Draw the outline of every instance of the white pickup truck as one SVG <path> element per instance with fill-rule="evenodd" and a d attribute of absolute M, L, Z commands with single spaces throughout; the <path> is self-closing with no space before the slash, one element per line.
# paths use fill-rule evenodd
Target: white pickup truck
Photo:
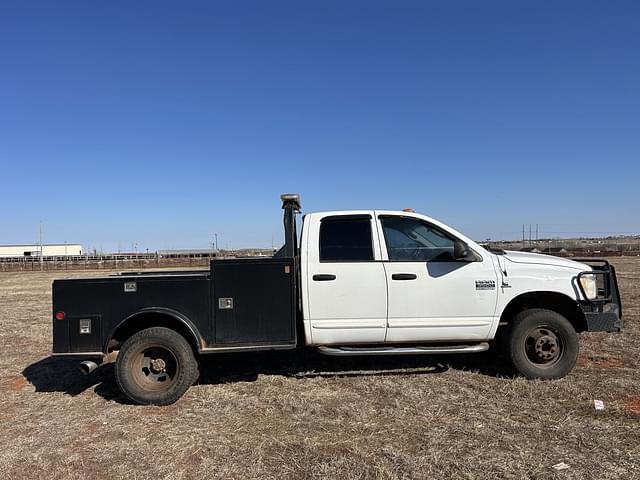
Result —
<path fill-rule="evenodd" d="M 127 273 L 101 278 L 55 280 L 53 287 L 53 354 L 87 356 L 81 367 L 88 374 L 111 352 L 118 351 L 115 370 L 117 382 L 128 397 L 137 403 L 162 405 L 176 401 L 199 376 L 199 357 L 204 354 L 313 347 L 327 355 L 400 355 L 483 352 L 494 338 L 520 373 L 529 378 L 556 379 L 570 373 L 578 354 L 578 333 L 585 331 L 619 332 L 622 327 L 622 309 L 613 266 L 602 260 L 586 263 L 545 255 L 487 249 L 441 222 L 412 211 L 359 210 L 312 213 L 303 216 L 300 243 L 296 231 L 296 213 L 301 212 L 299 195 L 282 195 L 286 244 L 271 258 L 213 260 L 209 270 Z"/>

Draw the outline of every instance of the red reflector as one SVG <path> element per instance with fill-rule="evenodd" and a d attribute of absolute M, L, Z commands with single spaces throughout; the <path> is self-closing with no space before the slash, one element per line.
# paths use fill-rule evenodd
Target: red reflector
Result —
<path fill-rule="evenodd" d="M 55 317 L 57 320 L 64 320 L 66 316 L 65 312 L 61 311 L 57 311 L 59 312 L 56 312 Z"/>

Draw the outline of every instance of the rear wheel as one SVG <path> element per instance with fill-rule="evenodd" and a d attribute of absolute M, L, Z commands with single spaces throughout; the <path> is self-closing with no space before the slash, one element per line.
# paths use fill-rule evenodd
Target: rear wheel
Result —
<path fill-rule="evenodd" d="M 117 383 L 128 398 L 137 403 L 143 404 L 166 405 L 175 403 L 198 378 L 198 365 L 191 348 L 187 341 L 179 333 L 164 327 L 153 327 L 138 332 L 125 341 L 121 348 L 116 361 L 115 371 Z"/>
<path fill-rule="evenodd" d="M 527 378 L 550 379 L 555 379 L 564 377 L 572 370 L 576 362 L 579 348 L 578 336 L 573 326 L 565 317 L 554 311 L 543 309 L 530 309 L 519 313 L 513 320 L 509 328 L 506 341 L 509 357 L 518 371 Z"/>

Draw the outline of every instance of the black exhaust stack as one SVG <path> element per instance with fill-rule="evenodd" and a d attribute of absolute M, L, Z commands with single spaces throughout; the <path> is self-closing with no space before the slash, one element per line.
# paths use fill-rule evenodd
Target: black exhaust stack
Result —
<path fill-rule="evenodd" d="M 300 195 L 298 194 L 282 194 L 280 197 L 282 201 L 282 209 L 284 209 L 284 220 L 285 242 L 283 246 L 273 257 L 277 257 L 294 258 L 298 253 L 297 236 L 295 214 L 301 212 Z"/>

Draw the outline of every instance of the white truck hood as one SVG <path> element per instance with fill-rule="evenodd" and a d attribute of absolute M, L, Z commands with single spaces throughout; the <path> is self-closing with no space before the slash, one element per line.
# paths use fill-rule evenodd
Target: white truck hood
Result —
<path fill-rule="evenodd" d="M 567 258 L 556 257 L 549 255 L 525 252 L 513 251 L 506 250 L 504 258 L 515 263 L 534 264 L 556 266 L 570 268 L 582 271 L 587 271 L 591 270 L 591 267 L 582 263 L 577 262 Z"/>

